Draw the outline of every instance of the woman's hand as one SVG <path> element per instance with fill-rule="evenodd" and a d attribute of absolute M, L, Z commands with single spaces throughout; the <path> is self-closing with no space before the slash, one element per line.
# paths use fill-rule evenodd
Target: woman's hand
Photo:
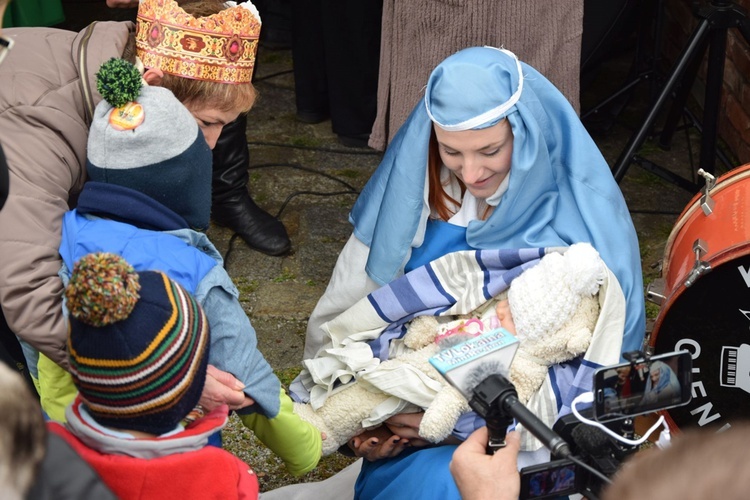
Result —
<path fill-rule="evenodd" d="M 231 410 L 236 410 L 254 404 L 254 400 L 250 398 L 243 392 L 244 384 L 229 373 L 219 370 L 212 365 L 208 365 L 206 379 L 199 403 L 209 412 L 223 404 L 227 404 Z"/>
<path fill-rule="evenodd" d="M 394 457 L 400 454 L 409 444 L 409 439 L 403 439 L 397 435 L 393 434 L 386 426 L 381 426 L 374 429 L 363 432 L 349 440 L 348 444 L 356 456 L 364 458 L 369 461 L 373 461 L 381 459 Z"/>

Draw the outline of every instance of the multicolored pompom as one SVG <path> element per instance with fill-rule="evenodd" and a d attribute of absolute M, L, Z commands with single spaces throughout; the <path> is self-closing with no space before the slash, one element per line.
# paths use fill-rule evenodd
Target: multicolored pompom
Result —
<path fill-rule="evenodd" d="M 126 319 L 130 314 L 138 301 L 140 288 L 139 277 L 132 266 L 119 255 L 101 252 L 86 255 L 76 262 L 70 281 L 65 291 L 68 309 L 73 317 L 86 324 L 99 327 L 111 324 Z"/>

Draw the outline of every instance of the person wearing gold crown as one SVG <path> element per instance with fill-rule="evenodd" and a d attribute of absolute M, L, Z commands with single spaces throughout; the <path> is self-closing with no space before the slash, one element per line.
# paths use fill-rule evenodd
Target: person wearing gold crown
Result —
<path fill-rule="evenodd" d="M 95 85 L 95 75 L 102 63 L 114 57 L 126 59 L 144 68 L 143 80 L 150 85 L 168 88 L 190 110 L 210 147 L 217 145 L 223 126 L 233 122 L 252 107 L 257 93 L 251 83 L 261 23 L 256 9 L 249 3 L 229 7 L 215 0 L 191 0 L 181 6 L 174 0 L 142 0 L 136 26 L 131 22 L 94 22 L 79 33 L 47 28 L 21 28 L 5 30 L 4 35 L 17 42 L 0 69 L 0 125 L 9 171 L 9 196 L 0 216 L 0 254 L 4 255 L 0 272 L 0 336 L 19 337 L 27 353 L 39 352 L 68 370 L 66 346 L 67 326 L 62 313 L 62 283 L 57 275 L 62 263 L 58 252 L 63 214 L 75 206 L 87 176 L 85 168 L 87 137 L 96 104 L 102 99 Z M 246 401 L 239 382 L 228 373 L 211 370 L 203 395 L 237 408 Z M 27 367 L 33 378 L 38 376 L 34 362 Z"/>

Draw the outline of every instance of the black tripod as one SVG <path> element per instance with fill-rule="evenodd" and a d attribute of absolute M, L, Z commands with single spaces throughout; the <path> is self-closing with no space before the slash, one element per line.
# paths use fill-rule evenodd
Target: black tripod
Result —
<path fill-rule="evenodd" d="M 591 118 L 601 121 L 602 110 L 606 108 L 614 108 L 610 113 L 610 122 L 605 124 L 605 128 L 609 128 L 625 107 L 635 87 L 642 82 L 649 82 L 649 98 L 652 103 L 655 99 L 657 88 L 661 34 L 663 23 L 663 0 L 625 0 L 629 4 L 633 4 L 632 9 L 642 13 L 637 16 L 638 22 L 636 27 L 637 35 L 635 43 L 635 52 L 628 80 L 615 92 L 591 108 L 581 113 L 581 120 L 585 123 Z M 592 56 L 583 54 L 583 41 L 582 44 L 582 74 L 585 70 L 583 60 L 585 56 L 589 60 Z M 617 16 L 615 22 L 621 22 L 623 16 Z M 589 13 L 584 9 L 584 20 Z M 608 43 L 606 39 L 599 44 Z M 584 23 L 584 35 L 587 28 Z M 646 48 L 647 45 L 654 45 L 650 48 Z M 588 53 L 596 50 L 589 49 Z M 597 0 L 590 0 L 591 4 Z"/>
<path fill-rule="evenodd" d="M 675 94 L 673 103 L 660 136 L 660 146 L 668 148 L 679 120 L 683 113 L 689 92 L 707 48 L 709 52 L 702 124 L 690 114 L 692 122 L 701 133 L 701 148 L 698 166 L 713 175 L 715 168 L 718 117 L 723 79 L 727 33 L 730 28 L 738 28 L 746 41 L 750 44 L 750 24 L 745 10 L 728 0 L 713 0 L 706 6 L 695 9 L 694 13 L 700 20 L 645 120 L 641 127 L 633 135 L 613 167 L 613 174 L 617 182 L 621 181 L 631 163 L 635 162 L 647 170 L 680 187 L 692 192 L 696 192 L 702 187 L 635 154 L 645 140 L 656 118 L 669 96 L 679 83 L 683 84 Z M 725 164 L 730 164 L 726 158 L 721 157 Z"/>

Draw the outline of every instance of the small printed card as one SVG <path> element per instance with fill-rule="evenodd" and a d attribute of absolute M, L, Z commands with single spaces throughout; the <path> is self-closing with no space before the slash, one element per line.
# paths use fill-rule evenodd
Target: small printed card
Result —
<path fill-rule="evenodd" d="M 444 378 L 461 392 L 467 399 L 471 399 L 470 393 L 479 381 L 472 380 L 476 375 L 478 367 L 484 367 L 484 371 L 491 367 L 508 377 L 509 368 L 519 345 L 519 340 L 504 328 L 496 328 L 459 344 L 442 350 L 428 360 Z"/>

